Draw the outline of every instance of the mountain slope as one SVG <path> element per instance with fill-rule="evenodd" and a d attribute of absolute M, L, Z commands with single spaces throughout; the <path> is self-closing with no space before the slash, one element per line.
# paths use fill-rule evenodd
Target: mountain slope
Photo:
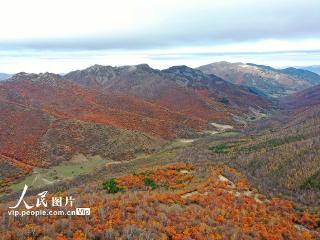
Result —
<path fill-rule="evenodd" d="M 21 178 L 31 171 L 35 167 L 48 167 L 59 164 L 63 161 L 67 161 L 79 154 L 95 156 L 99 156 L 105 159 L 123 160 L 130 159 L 137 152 L 148 152 L 161 142 L 144 134 L 116 128 L 108 125 L 82 121 L 74 119 L 67 119 L 30 106 L 0 100 L 0 111 L 1 115 L 0 128 L 1 132 L 0 137 L 0 189 L 10 182 Z"/>
<path fill-rule="evenodd" d="M 0 139 L 0 154 L 9 161 L 2 164 L 4 169 L 9 169 L 13 172 L 31 169 L 36 166 L 45 167 L 55 165 L 72 158 L 75 154 L 96 155 L 111 158 L 126 158 L 137 151 L 149 151 L 155 143 L 160 141 L 156 137 L 169 138 L 192 136 L 206 128 L 209 121 L 220 120 L 232 121 L 230 113 L 236 113 L 237 109 L 227 107 L 223 104 L 213 101 L 210 97 L 199 93 L 197 89 L 186 88 L 175 83 L 173 75 L 154 70 L 142 64 L 131 78 L 131 70 L 125 69 L 115 69 L 121 72 L 120 76 L 116 75 L 116 80 L 104 91 L 90 87 L 83 87 L 58 75 L 48 73 L 40 74 L 19 73 L 7 80 L 0 83 L 0 111 L 2 118 L 0 125 L 1 132 Z M 18 163 L 25 164 L 27 167 L 21 167 Z M 132 130 L 138 132 L 131 132 L 122 129 Z M 156 138 L 147 136 L 152 134 Z"/>
<path fill-rule="evenodd" d="M 224 80 L 212 74 L 209 75 L 205 74 L 199 70 L 194 69 L 184 66 L 175 66 L 170 68 L 162 71 L 162 72 L 173 74 L 173 78 L 176 82 L 187 86 L 196 89 L 203 90 L 207 90 L 209 96 L 217 101 L 222 101 L 222 103 L 224 98 L 229 103 L 225 103 L 240 109 L 244 111 L 248 110 L 250 107 L 255 108 L 266 108 L 270 106 L 270 102 L 266 99 L 253 92 L 249 89 L 245 87 L 235 85 Z M 180 76 L 179 80 L 176 76 Z"/>
<path fill-rule="evenodd" d="M 294 77 L 298 79 L 301 79 L 302 81 L 306 80 L 310 82 L 311 84 L 316 85 L 320 83 L 320 76 L 314 72 L 303 69 L 293 68 L 294 67 L 290 67 L 288 68 L 287 68 L 279 70 L 282 73 L 284 73 Z"/>
<path fill-rule="evenodd" d="M 20 177 L 26 175 L 33 167 L 49 167 L 71 159 L 77 154 L 92 155 L 121 160 L 130 158 L 137 152 L 148 152 L 156 145 L 162 142 L 159 138 L 172 139 L 178 137 L 194 137 L 207 128 L 211 121 L 236 124 L 234 116 L 250 113 L 251 108 L 260 109 L 269 107 L 271 103 L 249 92 L 245 89 L 226 82 L 214 76 L 208 76 L 198 71 L 186 67 L 177 74 L 171 69 L 164 71 L 154 70 L 144 64 L 140 66 L 115 68 L 96 66 L 75 74 L 87 74 L 88 77 L 81 77 L 79 85 L 76 80 L 69 80 L 74 73 L 70 73 L 67 77 L 49 73 L 39 74 L 19 73 L 7 80 L 0 83 L 0 111 L 2 118 L 0 125 L 0 150 L 2 171 L 18 172 Z M 11 182 L 15 178 L 2 172 L 2 176 L 6 176 L 2 181 Z M 199 75 L 193 77 L 198 83 L 192 82 L 187 72 Z M 180 83 L 187 81 L 191 83 L 186 86 Z M 224 98 L 228 99 L 227 103 L 219 100 Z"/>
<path fill-rule="evenodd" d="M 73 83 L 53 74 L 30 74 L 20 73 L 8 80 L 0 83 L 0 111 L 1 115 L 0 128 L 0 167 L 1 177 L 0 181 L 5 183 L 22 177 L 34 167 L 48 167 L 69 160 L 74 156 L 80 153 L 86 155 L 98 155 L 103 158 L 122 160 L 130 159 L 135 153 L 151 151 L 154 147 L 162 142 L 158 137 L 171 138 L 181 134 L 187 134 L 205 127 L 206 122 L 171 112 L 166 109 L 133 97 L 113 94 L 106 95 L 95 91 L 86 90 Z M 136 132 L 129 131 L 124 129 L 135 130 Z M 157 136 L 151 137 L 145 133 Z"/>
<path fill-rule="evenodd" d="M 187 128 L 199 130 L 206 125 L 205 121 L 181 114 L 172 112 L 167 109 L 143 100 L 137 97 L 118 93 L 102 93 L 98 91 L 85 89 L 76 84 L 57 75 L 49 74 L 41 74 L 39 75 L 22 73 L 15 76 L 0 85 L 0 99 L 40 109 L 61 118 L 72 118 L 87 121 L 91 121 L 102 124 L 108 124 L 117 127 L 140 131 L 167 138 L 174 137 L 178 134 L 179 129 L 183 128 Z"/>
<path fill-rule="evenodd" d="M 313 106 L 320 105 L 320 86 L 314 86 L 316 87 L 311 87 L 302 91 L 296 93 L 280 99 L 280 105 L 285 111 L 285 109 L 292 110 L 304 109 L 309 108 Z"/>
<path fill-rule="evenodd" d="M 192 76 L 194 82 L 190 85 L 190 76 L 188 79 L 186 72 L 182 74 L 174 71 L 170 69 L 162 71 L 152 69 L 148 65 L 144 65 L 118 67 L 102 66 L 95 65 L 86 69 L 69 73 L 65 77 L 77 83 L 90 88 L 102 90 L 105 92 L 119 93 L 138 97 L 175 112 L 202 119 L 206 121 L 210 121 L 234 122 L 232 114 L 241 114 L 244 112 L 249 112 L 249 107 L 260 108 L 266 108 L 271 105 L 269 101 L 236 86 L 225 82 L 224 80 L 214 76 L 207 76 L 199 71 L 185 67 L 183 68 L 199 76 Z M 223 102 L 224 97 L 229 104 Z M 253 101 L 247 101 L 248 97 Z"/>
<path fill-rule="evenodd" d="M 221 158 L 222 153 L 226 161 L 230 161 L 231 165 L 241 170 L 254 182 L 262 189 L 276 195 L 280 192 L 297 201 L 316 206 L 319 206 L 320 184 L 320 144 L 320 87 L 316 86 L 280 99 L 280 112 L 276 113 L 268 119 L 256 123 L 248 128 L 247 138 L 237 139 L 215 145 L 209 149 L 215 153 L 218 153 L 217 159 Z"/>
<path fill-rule="evenodd" d="M 287 95 L 307 88 L 315 85 L 320 84 L 320 76 L 310 71 L 293 68 L 289 68 L 281 70 L 275 69 L 267 66 L 252 64 L 222 62 L 218 62 L 198 67 L 198 69 L 208 74 L 214 74 L 226 80 L 236 84 L 255 88 L 271 96 L 276 97 Z"/>

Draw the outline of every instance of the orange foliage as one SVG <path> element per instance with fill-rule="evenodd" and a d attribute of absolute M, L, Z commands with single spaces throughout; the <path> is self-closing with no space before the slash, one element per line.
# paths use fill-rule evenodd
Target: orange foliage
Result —
<path fill-rule="evenodd" d="M 246 180 L 237 172 L 233 169 L 225 166 L 213 167 L 205 169 L 206 173 L 200 172 L 198 168 L 187 164 L 180 165 L 169 165 L 131 175 L 115 178 L 118 184 L 125 187 L 125 191 L 114 195 L 109 195 L 104 191 L 97 191 L 93 194 L 79 190 L 83 206 L 91 207 L 92 213 L 86 221 L 82 216 L 73 216 L 66 228 L 61 230 L 58 235 L 62 240 L 67 232 L 73 232 L 73 239 L 86 239 L 101 238 L 107 232 L 108 236 L 117 236 L 109 239 L 120 239 L 134 233 L 138 236 L 145 233 L 155 239 L 194 239 L 198 240 L 209 239 L 289 239 L 293 240 L 300 239 L 319 239 L 320 231 L 317 227 L 318 218 L 313 214 L 296 210 L 293 203 L 279 199 L 269 199 L 255 191 L 252 191 Z M 6 228 L 6 239 L 17 239 L 14 230 L 16 226 L 20 226 L 24 230 L 37 227 L 28 225 L 24 226 L 17 221 Z M 147 176 L 158 181 L 158 188 L 152 191 L 144 187 L 143 178 Z M 60 218 L 39 218 L 37 224 L 54 224 Z M 179 190 L 172 188 L 178 181 L 182 181 L 183 187 Z M 226 172 L 234 176 L 232 181 L 222 175 Z"/>

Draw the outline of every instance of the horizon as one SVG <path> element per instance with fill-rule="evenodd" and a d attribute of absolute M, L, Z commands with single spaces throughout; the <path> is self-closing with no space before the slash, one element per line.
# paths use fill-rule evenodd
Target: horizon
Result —
<path fill-rule="evenodd" d="M 150 58 L 142 57 L 139 53 L 137 56 L 129 58 L 126 55 L 112 59 L 106 60 L 106 61 L 100 57 L 89 55 L 86 57 L 62 57 L 58 59 L 47 57 L 39 57 L 37 60 L 34 56 L 32 61 L 28 57 L 24 58 L 19 57 L 10 62 L 8 65 L 2 64 L 1 61 L 6 61 L 6 59 L 0 58 L 0 73 L 11 74 L 15 74 L 20 72 L 35 73 L 42 73 L 47 72 L 59 74 L 67 73 L 73 71 L 84 69 L 94 65 L 98 65 L 118 67 L 131 65 L 148 64 L 151 68 L 162 70 L 174 66 L 185 65 L 192 68 L 196 68 L 203 65 L 219 62 L 241 63 L 245 64 L 250 63 L 261 65 L 269 66 L 276 69 L 282 69 L 290 67 L 301 68 L 313 66 L 320 66 L 320 64 L 317 59 L 320 57 L 320 51 L 285 51 L 283 52 L 280 51 L 276 52 L 266 52 L 262 53 L 257 52 L 235 53 L 209 53 L 211 52 L 194 54 L 186 53 L 181 53 L 179 59 L 171 54 L 164 54 L 154 55 Z M 281 56 L 282 60 L 274 61 L 273 59 Z M 302 61 L 305 57 L 309 61 Z M 290 61 L 284 61 L 284 59 L 292 60 Z M 107 57 L 102 54 L 103 57 Z M 223 58 L 220 56 L 226 56 Z"/>
<path fill-rule="evenodd" d="M 95 64 L 84 67 L 85 68 L 74 69 L 64 72 L 51 72 L 53 71 L 32 72 L 22 71 L 10 73 L 8 72 L 4 72 L 0 71 L 0 74 L 6 74 L 12 76 L 16 74 L 22 73 L 33 74 L 43 74 L 48 73 L 55 74 L 63 76 L 71 72 L 76 71 L 83 70 L 92 67 L 96 65 L 103 66 L 109 66 L 115 68 L 130 66 L 147 65 L 151 68 L 155 70 L 163 70 L 167 69 L 171 67 L 184 66 L 189 67 L 195 69 L 202 66 L 216 63 L 220 63 L 225 62 L 235 64 L 253 64 L 260 65 L 259 63 L 249 62 L 233 62 L 227 61 L 221 60 L 223 61 L 212 62 L 197 66 L 193 67 L 184 64 L 172 65 L 167 67 L 161 68 L 156 68 L 145 62 L 143 62 L 136 64 L 119 65 L 99 64 Z M 292 66 L 276 67 L 268 65 L 262 64 L 261 64 L 261 66 L 271 67 L 275 69 L 279 69 L 279 70 L 292 67 L 292 68 L 303 69 L 307 67 L 316 67 L 320 66 L 320 65 L 314 65 L 296 66 Z"/>
<path fill-rule="evenodd" d="M 6 74 L 12 76 L 16 74 L 22 73 L 33 74 L 41 74 L 50 73 L 59 75 L 63 76 L 71 72 L 75 71 L 79 71 L 92 67 L 96 65 L 107 67 L 119 68 L 122 67 L 130 66 L 147 65 L 151 68 L 155 70 L 159 70 L 161 71 L 167 69 L 171 67 L 184 66 L 189 67 L 195 69 L 202 66 L 216 63 L 225 62 L 235 64 L 237 63 L 242 64 L 254 64 L 259 65 L 261 65 L 256 63 L 252 62 L 238 62 L 220 61 L 216 61 L 218 62 L 213 62 L 194 67 L 191 67 L 187 65 L 183 64 L 177 65 L 173 65 L 163 68 L 158 68 L 154 67 L 147 63 L 142 62 L 137 64 L 120 65 L 96 64 L 77 69 L 73 69 L 69 71 L 63 72 L 51 72 L 47 71 L 37 72 L 31 72 L 21 71 L 12 73 L 4 72 L 0 71 L 0 74 Z M 312 65 L 298 66 L 294 66 L 274 67 L 269 65 L 261 64 L 262 65 L 260 66 L 272 67 L 272 68 L 281 70 L 282 69 L 293 67 L 293 68 L 302 69 L 309 67 L 316 67 L 320 66 L 320 65 Z M 309 71 L 313 72 L 310 70 L 309 70 Z"/>

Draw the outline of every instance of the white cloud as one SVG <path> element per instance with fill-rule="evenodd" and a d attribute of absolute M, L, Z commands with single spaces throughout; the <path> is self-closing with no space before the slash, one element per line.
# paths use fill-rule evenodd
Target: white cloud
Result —
<path fill-rule="evenodd" d="M 1 31 L 0 42 L 0 47 L 23 47 L 39 49 L 54 48 L 85 49 L 133 49 L 197 45 L 202 44 L 220 44 L 224 42 L 234 42 L 267 39 L 310 38 L 319 37 L 320 33 L 319 28 L 320 16 L 318 12 L 320 5 L 319 0 L 309 0 L 307 5 L 303 0 L 263 0 L 259 1 L 253 0 L 228 0 L 224 1 L 202 0 L 170 0 L 119 0 L 115 1 L 101 0 L 7 0 L 1 2 L 0 27 Z"/>

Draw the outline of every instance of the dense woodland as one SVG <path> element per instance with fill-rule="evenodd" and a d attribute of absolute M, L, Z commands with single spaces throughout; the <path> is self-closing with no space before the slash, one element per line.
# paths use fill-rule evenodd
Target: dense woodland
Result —
<path fill-rule="evenodd" d="M 55 193 L 59 195 L 74 194 L 77 198 L 77 206 L 91 206 L 92 216 L 52 217 L 28 217 L 16 218 L 3 215 L 1 226 L 2 239 L 124 239 L 264 239 L 318 239 L 320 235 L 317 216 L 307 211 L 297 210 L 296 206 L 291 202 L 275 198 L 267 198 L 248 185 L 246 179 L 236 170 L 226 166 L 201 165 L 197 166 L 190 164 L 173 164 L 153 169 L 91 183 L 64 193 Z"/>

